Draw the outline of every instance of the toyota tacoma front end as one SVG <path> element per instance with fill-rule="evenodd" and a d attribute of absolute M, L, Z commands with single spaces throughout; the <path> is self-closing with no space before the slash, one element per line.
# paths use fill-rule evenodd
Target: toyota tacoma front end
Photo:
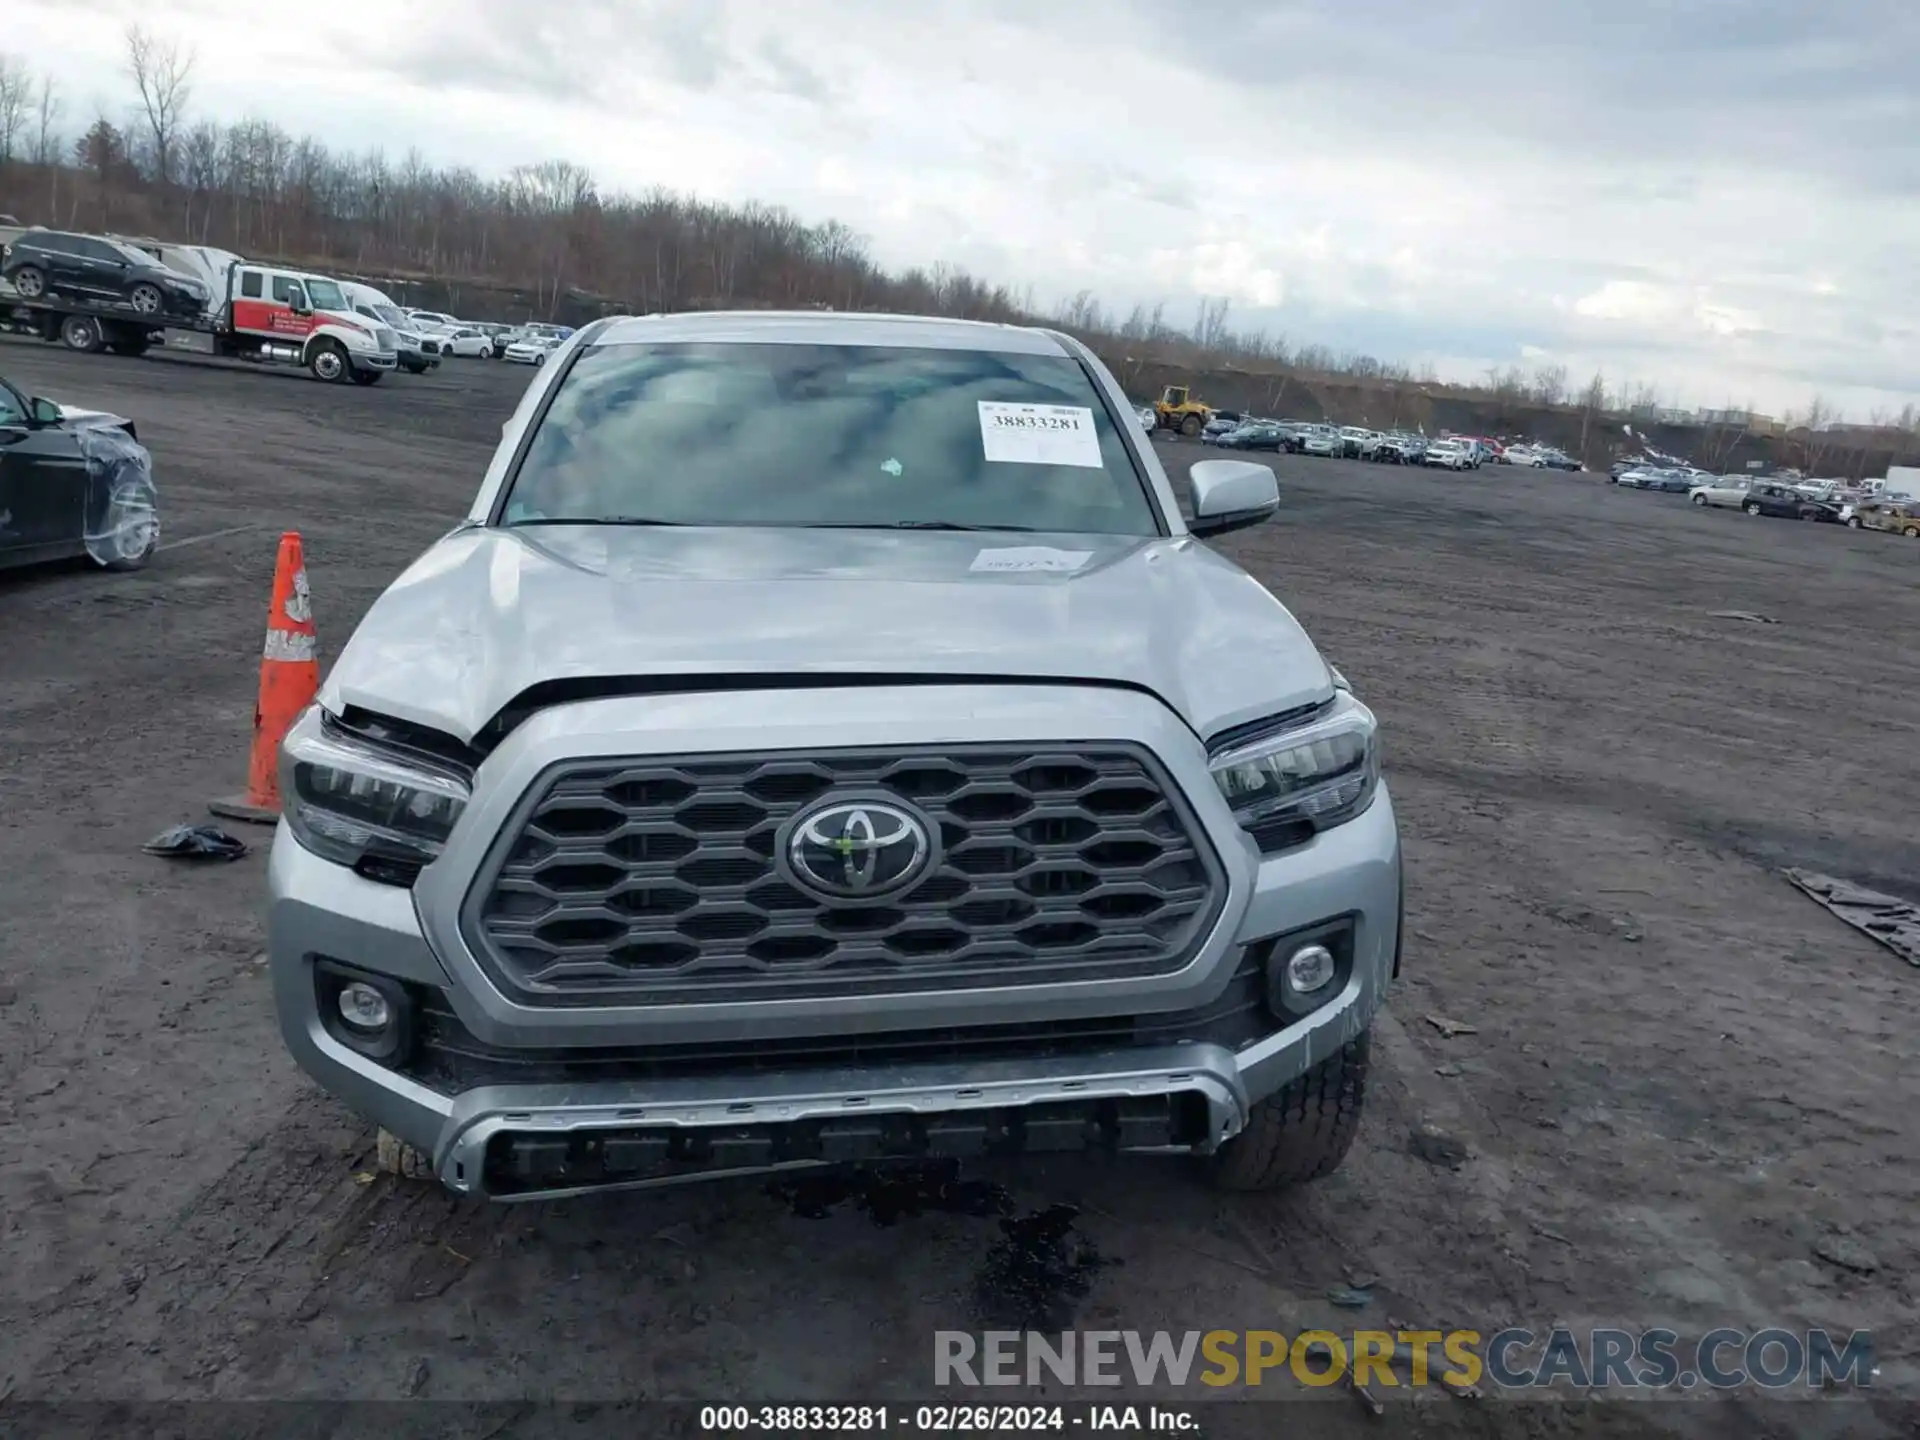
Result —
<path fill-rule="evenodd" d="M 466 521 L 426 553 L 376 602 L 282 750 L 283 818 L 271 861 L 273 978 L 286 1042 L 310 1075 L 386 1132 L 383 1155 L 461 1192 L 513 1199 L 835 1163 L 1087 1148 L 1195 1154 L 1228 1186 L 1270 1188 L 1330 1172 L 1351 1144 L 1365 1091 L 1369 1025 L 1399 964 L 1401 856 L 1372 717 L 1272 595 L 1196 538 L 1264 521 L 1278 502 L 1271 471 L 1239 460 L 1196 463 L 1190 521 L 1107 371 L 1076 341 L 1050 332 L 945 321 L 809 313 L 609 319 L 574 335 L 528 387 Z"/>

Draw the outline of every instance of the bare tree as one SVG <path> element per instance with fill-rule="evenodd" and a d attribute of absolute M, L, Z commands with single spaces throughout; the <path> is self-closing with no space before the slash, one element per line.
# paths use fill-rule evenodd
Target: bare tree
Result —
<path fill-rule="evenodd" d="M 1818 478 L 1818 469 L 1832 453 L 1835 447 L 1834 427 L 1842 420 L 1839 412 L 1822 396 L 1816 395 L 1810 401 L 1797 425 L 1806 431 L 1802 447 L 1804 472 L 1811 478 Z"/>
<path fill-rule="evenodd" d="M 1608 397 L 1603 373 L 1596 371 L 1581 395 L 1580 402 L 1582 414 L 1581 425 L 1580 450 L 1583 465 L 1592 460 L 1588 446 L 1590 428 L 1593 421 L 1606 413 Z"/>
<path fill-rule="evenodd" d="M 16 144 L 24 141 L 31 108 L 34 87 L 32 75 L 24 62 L 15 56 L 0 53 L 0 167 L 14 159 Z"/>
<path fill-rule="evenodd" d="M 158 39 L 134 23 L 126 29 L 127 67 L 135 83 L 151 142 L 156 179 L 164 186 L 172 183 L 174 148 L 183 113 L 191 93 L 190 78 L 196 56 L 190 48 L 183 52 L 174 41 Z"/>
<path fill-rule="evenodd" d="M 36 106 L 36 124 L 31 155 L 32 162 L 38 166 L 56 166 L 62 149 L 59 126 L 65 105 L 59 96 L 56 83 L 51 76 L 41 78 Z"/>

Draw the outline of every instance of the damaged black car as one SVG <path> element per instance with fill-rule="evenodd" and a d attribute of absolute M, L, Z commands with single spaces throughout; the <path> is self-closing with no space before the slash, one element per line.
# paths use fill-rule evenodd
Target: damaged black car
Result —
<path fill-rule="evenodd" d="M 0 378 L 0 569 L 85 556 L 111 570 L 132 570 L 144 565 L 159 543 L 159 520 L 150 455 L 138 441 L 134 422 L 118 416 L 66 407 L 45 398 L 30 397 Z"/>

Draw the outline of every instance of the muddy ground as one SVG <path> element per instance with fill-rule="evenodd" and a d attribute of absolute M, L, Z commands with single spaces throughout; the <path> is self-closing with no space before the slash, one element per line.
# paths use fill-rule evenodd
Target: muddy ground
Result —
<path fill-rule="evenodd" d="M 1913 1390 L 1920 1069 L 1912 1019 L 1919 975 L 1788 888 L 1776 869 L 1794 863 L 1909 892 L 1917 879 L 1919 546 L 1887 536 L 1689 509 L 1680 498 L 1617 492 L 1596 478 L 1490 469 L 1468 477 L 1283 457 L 1283 518 L 1222 544 L 1284 598 L 1382 716 L 1410 865 L 1406 975 L 1379 1030 L 1377 1085 L 1358 1150 L 1339 1176 L 1286 1198 L 1220 1198 L 1170 1162 L 1060 1162 L 992 1172 L 1016 1218 L 1073 1203 L 1087 1292 L 1052 1285 L 1080 1328 L 1238 1329 L 1401 1324 L 1875 1329 L 1882 1391 Z M 822 1206 L 754 1184 L 488 1209 L 365 1174 L 372 1133 L 295 1072 L 274 1031 L 263 964 L 262 854 L 203 870 L 143 856 L 141 842 L 239 787 L 277 533 L 304 536 L 323 651 L 332 654 L 381 587 L 461 512 L 529 372 L 476 361 L 363 390 L 183 359 L 115 360 L 5 342 L 0 370 L 30 392 L 134 415 L 157 460 L 168 548 L 135 577 L 68 567 L 0 578 L 0 1395 L 32 1399 L 925 1399 L 935 1330 L 1022 1319 L 978 1284 L 1006 1252 L 995 1214 L 921 1213 L 883 1224 L 855 1199 Z M 1570 1424 L 1757 1433 L 1890 1433 L 1902 1417 L 1860 1401 L 1589 1407 L 1426 1394 L 1409 1416 L 1426 1433 L 1537 1434 Z M 1438 1123 L 1467 1147 L 1457 1171 L 1408 1152 L 1415 1124 Z M 1350 1394 L 1318 1394 L 1314 1431 L 1376 1428 Z M 1335 1311 L 1324 1297 L 1362 1272 L 1377 1279 L 1365 1311 Z M 1428 1014 L 1475 1027 L 1445 1039 Z M 1163 446 L 1177 473 L 1198 447 Z"/>

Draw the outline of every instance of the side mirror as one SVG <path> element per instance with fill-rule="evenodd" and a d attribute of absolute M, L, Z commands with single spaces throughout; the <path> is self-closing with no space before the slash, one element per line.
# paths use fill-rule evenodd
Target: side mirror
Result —
<path fill-rule="evenodd" d="M 38 397 L 30 400 L 30 418 L 35 425 L 58 425 L 64 417 L 62 409 L 56 402 Z"/>
<path fill-rule="evenodd" d="M 1267 465 L 1242 460 L 1208 460 L 1194 463 L 1190 470 L 1193 517 L 1188 523 L 1189 534 L 1205 537 L 1223 534 L 1263 522 L 1277 511 L 1279 499 L 1276 477 Z"/>
<path fill-rule="evenodd" d="M 290 301 L 290 308 L 293 314 L 301 316 L 307 316 L 313 313 L 312 307 L 304 294 L 295 294 Z"/>

